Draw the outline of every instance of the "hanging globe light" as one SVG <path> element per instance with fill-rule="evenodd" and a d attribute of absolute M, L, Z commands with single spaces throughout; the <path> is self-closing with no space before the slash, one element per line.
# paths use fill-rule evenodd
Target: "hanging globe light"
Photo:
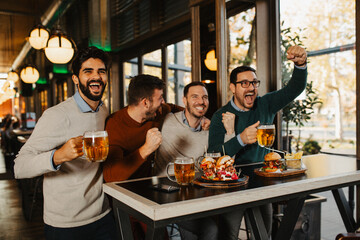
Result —
<path fill-rule="evenodd" d="M 14 83 L 18 81 L 19 77 L 17 73 L 16 72 L 12 70 L 13 71 L 8 72 L 8 75 L 7 80 L 10 81 L 14 82 Z"/>
<path fill-rule="evenodd" d="M 27 66 L 23 68 L 20 73 L 20 76 L 23 81 L 23 82 L 31 84 L 36 82 L 39 78 L 39 73 L 37 69 L 35 67 L 31 66 Z"/>
<path fill-rule="evenodd" d="M 210 50 L 206 55 L 206 59 L 204 61 L 205 65 L 208 69 L 212 71 L 216 71 L 217 69 L 217 59 L 215 57 L 215 50 Z"/>
<path fill-rule="evenodd" d="M 48 59 L 53 63 L 60 64 L 65 64 L 69 62 L 72 58 L 74 54 L 74 50 L 73 45 L 71 40 L 67 38 L 64 34 L 62 34 L 60 30 L 57 30 L 57 32 L 51 36 L 47 43 L 47 45 L 45 49 L 45 54 Z"/>
<path fill-rule="evenodd" d="M 28 39 L 31 46 L 36 49 L 38 50 L 46 47 L 46 44 L 49 38 L 49 33 L 47 29 L 42 25 L 38 25 L 31 31 L 30 36 Z"/>

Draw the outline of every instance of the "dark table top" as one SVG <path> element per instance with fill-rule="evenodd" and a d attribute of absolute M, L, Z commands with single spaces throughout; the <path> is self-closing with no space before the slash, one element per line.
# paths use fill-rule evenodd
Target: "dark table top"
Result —
<path fill-rule="evenodd" d="M 181 187 L 180 191 L 171 193 L 166 193 L 153 190 L 150 186 L 160 183 L 176 186 L 178 184 L 172 182 L 165 177 L 155 177 L 143 179 L 130 180 L 118 183 L 108 183 L 104 184 L 104 191 L 111 196 L 129 207 L 153 220 L 158 220 L 222 208 L 234 206 L 254 204 L 282 200 L 317 192 L 339 188 L 345 186 L 352 185 L 360 182 L 360 172 L 356 171 L 356 160 L 344 162 L 320 154 L 314 158 L 303 158 L 305 164 L 308 169 L 306 174 L 277 178 L 270 178 L 258 176 L 254 174 L 254 169 L 262 166 L 263 164 L 241 167 L 242 173 L 250 177 L 247 185 L 239 187 L 222 189 L 206 188 L 194 185 L 190 186 Z"/>

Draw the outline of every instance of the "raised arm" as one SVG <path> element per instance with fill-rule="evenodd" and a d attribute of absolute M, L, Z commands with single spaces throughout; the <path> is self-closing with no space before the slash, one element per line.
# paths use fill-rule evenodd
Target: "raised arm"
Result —
<path fill-rule="evenodd" d="M 306 68 L 307 55 L 305 49 L 299 46 L 290 46 L 287 52 L 287 58 L 292 61 L 293 61 L 295 65 L 292 76 L 290 80 L 286 86 L 279 90 L 265 95 L 262 99 L 263 102 L 271 103 L 269 107 L 270 112 L 275 113 L 284 107 L 296 98 L 305 89 L 307 80 L 307 66 Z"/>

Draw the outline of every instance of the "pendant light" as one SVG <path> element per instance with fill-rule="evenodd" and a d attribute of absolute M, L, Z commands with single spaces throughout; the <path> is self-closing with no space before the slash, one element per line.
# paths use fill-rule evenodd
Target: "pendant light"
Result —
<path fill-rule="evenodd" d="M 62 33 L 60 29 L 57 29 L 54 34 L 50 37 L 47 43 L 47 45 L 45 49 L 45 54 L 48 59 L 53 63 L 60 64 L 65 64 L 69 62 L 72 58 L 74 54 L 74 50 L 72 40 L 66 37 L 66 35 Z"/>
<path fill-rule="evenodd" d="M 21 70 L 20 75 L 21 78 L 23 82 L 31 84 L 36 82 L 39 78 L 39 74 L 38 70 L 34 67 L 30 65 L 28 65 Z"/>
<path fill-rule="evenodd" d="M 31 46 L 36 49 L 38 50 L 42 49 L 46 47 L 46 44 L 49 38 L 49 33 L 48 31 L 43 25 L 39 24 L 31 31 L 30 36 L 28 39 Z"/>
<path fill-rule="evenodd" d="M 214 50 L 210 50 L 206 55 L 206 59 L 204 61 L 205 65 L 208 69 L 212 71 L 216 71 L 217 69 L 217 59 L 215 57 L 215 50 L 213 49 Z"/>
<path fill-rule="evenodd" d="M 18 81 L 19 77 L 17 73 L 15 71 L 11 70 L 12 71 L 8 72 L 8 75 L 7 80 L 10 81 L 14 82 L 14 83 Z"/>

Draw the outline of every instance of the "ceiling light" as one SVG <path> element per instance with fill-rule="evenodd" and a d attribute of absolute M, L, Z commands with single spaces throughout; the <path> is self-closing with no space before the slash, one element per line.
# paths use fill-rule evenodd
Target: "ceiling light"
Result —
<path fill-rule="evenodd" d="M 7 79 L 8 81 L 17 82 L 19 78 L 18 74 L 14 71 L 13 70 L 9 72 L 8 73 Z"/>
<path fill-rule="evenodd" d="M 39 78 L 39 73 L 37 69 L 35 67 L 31 66 L 25 66 L 21 71 L 20 76 L 23 81 L 23 82 L 31 84 L 36 82 Z"/>
<path fill-rule="evenodd" d="M 31 46 L 36 49 L 38 50 L 46 47 L 46 44 L 49 38 L 49 33 L 47 29 L 42 25 L 38 25 L 31 31 L 30 36 L 28 39 Z"/>
<path fill-rule="evenodd" d="M 217 69 L 217 59 L 215 57 L 215 50 L 210 50 L 206 55 L 206 59 L 204 61 L 205 65 L 208 69 L 212 71 L 216 71 Z"/>
<path fill-rule="evenodd" d="M 73 45 L 71 40 L 67 38 L 64 34 L 62 34 L 60 30 L 57 30 L 57 32 L 51 36 L 47 43 L 47 47 L 45 49 L 45 54 L 48 59 L 53 63 L 60 64 L 65 64 L 69 62 L 72 58 L 74 54 L 74 50 Z"/>
<path fill-rule="evenodd" d="M 215 80 L 205 79 L 207 80 L 205 80 L 200 81 L 206 84 L 210 84 L 215 83 Z"/>

